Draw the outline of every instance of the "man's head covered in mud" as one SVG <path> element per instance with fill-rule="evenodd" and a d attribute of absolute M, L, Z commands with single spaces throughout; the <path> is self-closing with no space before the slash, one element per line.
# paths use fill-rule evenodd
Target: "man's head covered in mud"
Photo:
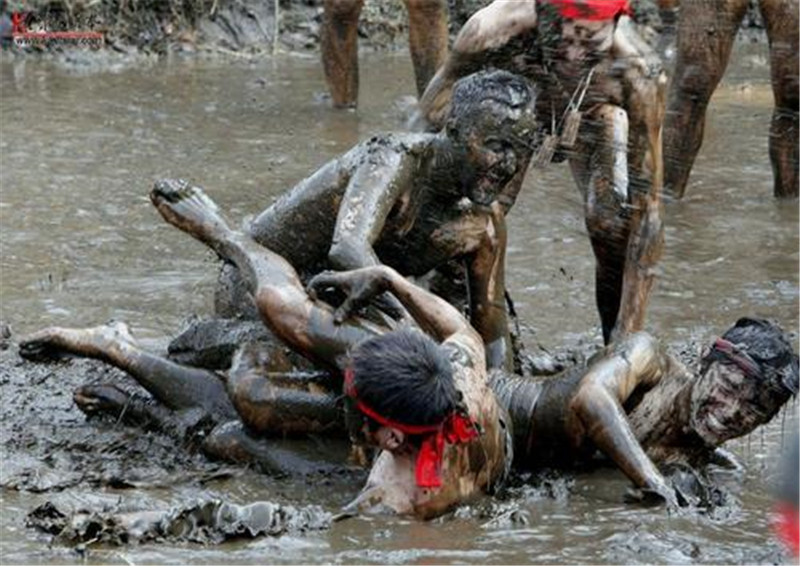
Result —
<path fill-rule="evenodd" d="M 489 205 L 497 194 L 526 163 L 531 154 L 536 128 L 535 110 L 536 94 L 528 81 L 521 77 L 505 71 L 487 70 L 470 75 L 458 81 L 454 88 L 450 113 L 445 126 L 447 135 L 457 150 L 464 152 L 465 160 L 458 163 L 462 168 L 464 194 L 478 204 Z"/>
<path fill-rule="evenodd" d="M 350 356 L 350 364 L 345 372 L 346 418 L 351 436 L 394 453 L 416 453 L 415 477 L 418 487 L 439 487 L 441 483 L 439 474 L 444 445 L 466 442 L 478 436 L 476 425 L 470 418 L 462 401 L 462 395 L 455 386 L 452 366 L 444 350 L 427 335 L 413 329 L 400 329 L 365 341 L 354 348 Z"/>
<path fill-rule="evenodd" d="M 561 62 L 576 70 L 581 67 L 588 68 L 598 62 L 611 48 L 617 21 L 620 17 L 631 13 L 628 0 L 537 0 L 538 31 L 546 60 Z"/>
<path fill-rule="evenodd" d="M 729 439 L 741 436 L 772 419 L 791 396 L 796 396 L 798 391 L 798 356 L 794 352 L 789 341 L 778 326 L 762 319 L 752 318 L 742 318 L 707 350 L 701 362 L 701 374 L 693 385 L 691 395 L 691 426 L 706 443 L 715 446 Z"/>

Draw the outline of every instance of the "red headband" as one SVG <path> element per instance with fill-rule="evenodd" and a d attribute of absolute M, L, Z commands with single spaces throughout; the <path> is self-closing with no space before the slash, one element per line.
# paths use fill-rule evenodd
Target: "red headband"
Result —
<path fill-rule="evenodd" d="M 355 400 L 355 405 L 362 413 L 384 426 L 395 428 L 406 434 L 413 435 L 429 435 L 422 443 L 417 457 L 415 473 L 416 482 L 419 487 L 428 488 L 441 487 L 441 465 L 445 442 L 449 444 L 458 444 L 467 442 L 478 436 L 476 424 L 470 417 L 454 412 L 447 416 L 441 423 L 434 425 L 412 425 L 398 422 L 381 415 L 358 398 L 354 380 L 354 373 L 352 368 L 346 368 L 344 376 L 344 391 L 351 399 Z"/>
<path fill-rule="evenodd" d="M 753 377 L 759 377 L 763 374 L 760 366 L 748 355 L 740 350 L 731 342 L 722 338 L 717 338 L 713 346 L 710 354 L 705 358 L 710 361 L 716 358 L 726 359 L 732 362 L 747 374 Z"/>
<path fill-rule="evenodd" d="M 556 7 L 563 18 L 571 20 L 580 19 L 595 21 L 604 21 L 613 19 L 620 15 L 630 15 L 631 11 L 628 0 L 544 0 Z"/>

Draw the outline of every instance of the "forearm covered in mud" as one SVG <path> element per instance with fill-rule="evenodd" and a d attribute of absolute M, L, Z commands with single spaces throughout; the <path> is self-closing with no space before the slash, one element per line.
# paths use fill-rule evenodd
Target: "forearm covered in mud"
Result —
<path fill-rule="evenodd" d="M 383 232 L 386 220 L 402 193 L 410 191 L 418 164 L 416 159 L 408 154 L 402 154 L 388 146 L 380 148 L 381 139 L 367 145 L 365 162 L 352 177 L 347 188 L 337 215 L 336 225 L 328 257 L 332 266 L 340 270 L 349 270 L 377 265 L 381 262 L 374 251 L 373 246 Z"/>
<path fill-rule="evenodd" d="M 507 239 L 505 220 L 501 205 L 495 202 L 492 206 L 492 216 L 487 225 L 487 234 L 483 244 L 474 255 L 469 267 L 470 275 L 469 279 L 472 301 L 471 310 L 472 314 L 471 323 L 481 336 L 485 344 L 488 369 L 498 368 L 513 369 L 512 351 L 505 305 L 505 262 Z"/>
<path fill-rule="evenodd" d="M 385 273 L 387 288 L 402 304 L 417 323 L 437 340 L 443 341 L 458 333 L 464 333 L 475 334 L 469 323 L 456 308 L 443 299 L 410 282 L 392 269 L 386 268 Z"/>

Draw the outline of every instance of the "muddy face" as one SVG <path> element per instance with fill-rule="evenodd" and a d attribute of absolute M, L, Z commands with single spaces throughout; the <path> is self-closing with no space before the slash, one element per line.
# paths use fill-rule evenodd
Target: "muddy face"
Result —
<path fill-rule="evenodd" d="M 562 59 L 571 62 L 596 61 L 611 49 L 615 26 L 614 20 L 602 21 L 594 21 L 577 19 L 564 21 L 561 32 L 562 40 L 558 52 Z"/>
<path fill-rule="evenodd" d="M 465 154 L 465 167 L 462 173 L 464 195 L 477 204 L 489 206 L 530 156 L 533 136 L 535 129 L 535 117 L 532 109 L 527 108 L 523 110 L 487 112 L 477 117 L 476 123 L 469 125 L 464 135 L 455 135 L 453 141 Z"/>
<path fill-rule="evenodd" d="M 691 405 L 691 426 L 703 440 L 715 447 L 726 441 L 749 433 L 759 426 L 771 420 L 788 398 L 788 394 L 772 388 L 766 381 L 746 374 L 738 366 L 713 361 L 692 388 Z"/>

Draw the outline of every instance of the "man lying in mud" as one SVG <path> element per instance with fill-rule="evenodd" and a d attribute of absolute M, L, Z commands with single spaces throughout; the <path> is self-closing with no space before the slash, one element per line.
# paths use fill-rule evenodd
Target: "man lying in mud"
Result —
<path fill-rule="evenodd" d="M 490 283 L 486 278 L 487 268 L 478 258 L 487 256 L 479 251 L 487 245 L 486 222 L 482 212 L 528 160 L 536 126 L 533 110 L 536 95 L 524 79 L 502 71 L 480 72 L 461 80 L 454 89 L 454 100 L 446 128 L 439 134 L 380 134 L 329 162 L 282 196 L 254 220 L 248 230 L 257 242 L 290 261 L 303 280 L 325 269 L 352 269 L 385 263 L 406 276 L 422 277 L 453 259 L 465 259 L 471 299 L 472 324 L 482 334 L 493 368 L 510 360 L 504 302 L 490 305 L 491 317 L 476 308 L 476 302 L 486 295 Z M 251 300 L 230 264 L 225 265 L 216 299 L 216 314 L 226 320 L 243 314 L 257 319 Z"/>
<path fill-rule="evenodd" d="M 585 203 L 585 222 L 596 259 L 596 299 L 606 343 L 614 337 L 642 329 L 656 265 L 662 253 L 661 193 L 663 172 L 661 137 L 667 80 L 658 57 L 632 28 L 627 0 L 534 0 L 510 2 L 497 0 L 471 17 L 461 29 L 446 60 L 428 86 L 420 101 L 420 113 L 434 130 L 443 126 L 451 102 L 453 85 L 461 77 L 487 67 L 502 68 L 526 77 L 539 89 L 536 110 L 543 140 L 533 159 L 534 167 L 567 159 Z M 501 196 L 510 205 L 521 185 L 527 163 L 519 168 L 517 177 Z"/>
<path fill-rule="evenodd" d="M 685 464 L 694 468 L 712 463 L 736 467 L 733 457 L 718 448 L 728 440 L 745 435 L 771 420 L 785 403 L 798 392 L 798 357 L 780 328 L 765 319 L 743 318 L 705 349 L 698 369 L 692 371 L 670 354 L 650 335 L 640 332 L 604 349 L 589 360 L 588 364 L 545 379 L 533 380 L 494 371 L 489 381 L 501 405 L 509 411 L 514 438 L 515 464 L 521 468 L 560 467 L 588 461 L 598 449 L 611 459 L 643 492 L 653 494 L 674 505 L 677 497 L 656 466 L 666 464 Z"/>
<path fill-rule="evenodd" d="M 255 296 L 267 324 L 299 352 L 336 373 L 343 372 L 347 411 L 344 419 L 339 409 L 337 388 L 321 389 L 270 373 L 269 361 L 250 348 L 240 352 L 227 380 L 227 392 L 216 374 L 182 366 L 143 352 L 120 326 L 85 330 L 46 329 L 21 342 L 20 353 L 27 358 L 62 352 L 102 359 L 130 373 L 161 402 L 172 409 L 202 407 L 222 422 L 236 410 L 243 423 L 219 427 L 205 445 L 208 452 L 231 459 L 271 460 L 270 446 L 255 435 L 311 432 L 368 437 L 389 451 L 373 466 L 369 486 L 355 506 L 381 502 L 396 510 L 413 510 L 424 517 L 492 483 L 511 450 L 504 451 L 496 403 L 485 385 L 482 347 L 476 335 L 450 305 L 399 277 L 391 268 L 379 266 L 341 273 L 324 272 L 311 280 L 312 297 L 306 296 L 294 271 L 281 258 L 226 229 L 195 189 L 162 187 L 153 196 L 163 216 L 211 246 L 259 284 Z M 495 371 L 490 376 L 490 385 L 510 420 L 516 464 L 520 467 L 565 467 L 589 462 L 598 449 L 611 459 L 638 487 L 675 505 L 678 498 L 656 466 L 676 462 L 698 465 L 724 458 L 717 448 L 729 439 L 745 435 L 770 420 L 798 389 L 798 358 L 778 327 L 763 320 L 744 318 L 711 344 L 697 372 L 690 371 L 647 334 L 636 333 L 599 352 L 583 367 L 537 381 Z M 393 363 L 401 352 L 427 361 L 407 366 L 421 375 L 442 375 L 446 369 L 422 370 L 426 363 L 445 369 L 445 362 L 425 352 L 435 347 L 426 341 L 386 350 L 374 337 L 386 331 L 352 314 L 383 291 L 392 292 L 426 331 L 444 343 L 466 411 L 450 409 L 458 405 L 449 386 L 439 383 L 410 406 L 399 401 L 411 379 Z M 106 410 L 118 415 L 127 409 L 127 399 L 119 391 L 102 386 L 81 388 L 74 397 L 84 411 Z M 329 286 L 343 289 L 348 297 L 335 313 L 312 296 Z M 425 499 L 423 485 L 435 485 L 440 455 L 443 499 Z M 495 269 L 504 261 L 505 233 L 498 222 Z M 399 502 L 385 481 L 403 469 Z M 409 450 L 409 438 L 427 434 L 427 438 Z M 502 219 L 498 204 L 493 205 L 492 218 Z M 481 429 L 480 444 L 469 439 Z M 407 331 L 391 334 L 407 339 Z M 449 441 L 456 449 L 442 451 Z M 472 429 L 470 419 L 481 425 Z"/>
<path fill-rule="evenodd" d="M 236 459 L 250 446 L 258 444 L 253 434 L 284 436 L 298 433 L 342 431 L 345 419 L 354 433 L 382 449 L 374 462 L 365 489 L 353 506 L 359 509 L 386 509 L 425 518 L 438 515 L 460 502 L 487 490 L 500 480 L 510 459 L 510 439 L 501 424 L 500 409 L 488 388 L 484 346 L 480 337 L 453 305 L 409 282 L 389 267 L 381 266 L 338 273 L 335 282 L 349 295 L 338 312 L 306 292 L 296 271 L 285 259 L 240 233 L 232 231 L 202 190 L 180 183 L 159 183 L 150 196 L 164 219 L 209 246 L 222 258 L 237 265 L 248 283 L 262 319 L 284 343 L 344 381 L 346 419 L 330 382 L 327 392 L 295 383 L 282 387 L 269 376 L 269 360 L 264 351 L 244 350 L 225 383 L 215 373 L 184 366 L 141 351 L 121 324 L 86 330 L 47 329 L 21 342 L 20 353 L 28 359 L 61 351 L 101 359 L 128 372 L 157 399 L 171 409 L 201 408 L 220 423 L 238 414 L 241 421 L 211 433 L 205 449 L 220 456 Z M 349 313 L 380 292 L 391 292 L 422 330 L 411 328 L 388 330 Z M 75 394 L 75 401 L 87 412 L 125 402 L 118 389 L 84 387 Z M 505 249 L 502 211 L 494 204 L 488 220 L 500 222 L 498 249 Z M 252 458 L 269 452 L 255 450 Z M 496 288 L 502 300 L 503 285 Z"/>

